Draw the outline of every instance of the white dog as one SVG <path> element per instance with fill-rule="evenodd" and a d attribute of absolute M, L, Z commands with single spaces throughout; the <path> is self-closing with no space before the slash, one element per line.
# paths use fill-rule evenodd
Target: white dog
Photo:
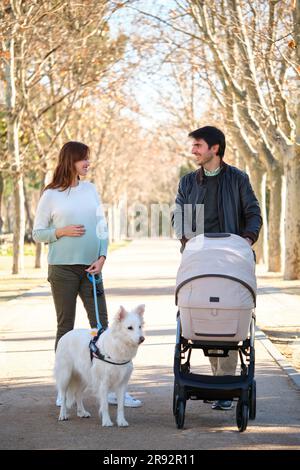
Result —
<path fill-rule="evenodd" d="M 83 393 L 88 385 L 91 383 L 100 401 L 99 415 L 102 414 L 102 426 L 112 426 L 113 424 L 110 418 L 107 395 L 109 391 L 116 391 L 118 405 L 117 412 L 117 426 L 129 426 L 124 416 L 124 402 L 127 385 L 133 369 L 132 360 L 136 354 L 138 347 L 144 340 L 142 328 L 145 305 L 140 305 L 129 313 L 121 306 L 118 311 L 111 326 L 103 332 L 95 343 L 103 360 L 95 357 L 91 360 L 89 345 L 91 338 L 91 330 L 78 329 L 67 332 L 58 342 L 55 361 L 55 375 L 58 392 L 62 399 L 59 420 L 68 420 L 67 408 L 70 408 L 75 401 L 77 405 L 77 416 L 82 417 L 89 417 L 90 413 L 85 410 L 82 399 Z"/>

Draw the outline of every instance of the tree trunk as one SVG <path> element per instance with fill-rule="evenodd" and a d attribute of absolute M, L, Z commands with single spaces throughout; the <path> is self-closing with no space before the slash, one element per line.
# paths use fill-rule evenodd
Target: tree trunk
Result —
<path fill-rule="evenodd" d="M 296 279 L 300 279 L 300 191 L 300 99 L 299 94 L 296 94 L 298 100 L 297 105 L 296 134 L 295 142 L 290 156 L 285 160 L 287 163 L 285 167 L 286 185 L 286 202 L 285 225 L 285 243 L 286 247 L 285 254 L 284 279 L 289 280 Z M 294 12 L 295 37 L 297 60 L 299 64 L 300 61 L 300 0 L 296 0 Z"/>
<path fill-rule="evenodd" d="M 242 171 L 246 171 L 246 160 L 242 157 L 242 153 L 240 152 L 238 147 L 233 147 L 234 163 L 234 165 Z M 234 138 L 236 135 L 236 131 L 233 135 Z"/>
<path fill-rule="evenodd" d="M 35 268 L 42 268 L 44 263 L 43 262 L 43 251 L 44 244 L 42 243 L 36 243 L 35 258 Z M 42 184 L 42 188 L 40 193 L 40 197 L 41 197 L 43 190 L 46 185 L 46 182 L 48 178 L 50 183 L 50 173 L 49 171 L 48 173 L 46 168 L 44 173 L 43 171 Z"/>
<path fill-rule="evenodd" d="M 258 264 L 267 264 L 267 249 L 265 241 L 266 237 L 267 229 L 266 206 L 266 199 L 265 195 L 266 191 L 266 185 L 265 170 L 258 164 L 253 163 L 250 169 L 251 180 L 251 184 L 260 206 L 263 220 L 263 225 L 261 229 L 259 237 L 257 241 L 254 246 L 254 248 L 256 255 L 256 260 Z"/>
<path fill-rule="evenodd" d="M 13 260 L 12 273 L 17 274 L 24 269 L 24 246 L 25 224 L 24 195 L 24 189 L 23 176 L 21 166 L 19 147 L 19 126 L 21 114 L 21 109 L 17 110 L 17 104 L 15 80 L 16 74 L 15 49 L 15 42 L 12 38 L 7 44 L 7 49 L 9 52 L 9 59 L 6 64 L 5 68 L 6 88 L 6 95 L 7 127 L 7 140 L 8 152 L 12 163 L 14 190 L 13 192 L 15 217 L 13 241 Z"/>
<path fill-rule="evenodd" d="M 3 225 L 4 225 L 4 221 L 2 215 L 2 203 L 4 188 L 4 181 L 1 171 L 0 174 L 0 234 L 1 236 Z"/>
<path fill-rule="evenodd" d="M 13 197 L 11 196 L 9 196 L 6 201 L 6 218 L 5 222 L 8 234 L 13 232 L 13 221 L 12 217 L 13 211 Z"/>
<path fill-rule="evenodd" d="M 36 243 L 35 258 L 35 268 L 42 268 L 43 266 L 43 243 Z"/>
<path fill-rule="evenodd" d="M 25 208 L 27 220 L 25 233 L 26 235 L 26 241 L 32 242 L 33 219 L 31 212 L 31 203 L 30 198 L 28 194 L 28 192 L 26 188 L 26 184 L 24 181 L 24 192 L 25 204 Z"/>
<path fill-rule="evenodd" d="M 285 227 L 285 243 L 286 247 L 285 252 L 285 256 L 284 279 L 289 280 L 300 279 L 300 201 L 300 157 L 299 144 L 297 149 L 295 149 L 293 158 L 289 160 L 285 168 L 286 184 L 286 204 Z"/>
<path fill-rule="evenodd" d="M 15 219 L 14 224 L 13 247 L 13 261 L 12 274 L 18 274 L 24 270 L 24 245 L 25 227 L 24 188 L 23 175 L 19 172 L 14 175 L 14 205 Z"/>
<path fill-rule="evenodd" d="M 281 231 L 282 187 L 282 174 L 281 169 L 277 164 L 277 166 L 268 171 L 268 186 L 270 190 L 269 212 L 268 217 L 268 270 L 274 272 L 279 272 L 281 269 Z"/>

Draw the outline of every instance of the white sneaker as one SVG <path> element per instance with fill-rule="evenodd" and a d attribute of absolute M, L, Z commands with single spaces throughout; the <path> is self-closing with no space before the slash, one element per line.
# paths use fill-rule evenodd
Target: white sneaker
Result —
<path fill-rule="evenodd" d="M 129 393 L 125 393 L 125 399 L 124 406 L 127 407 L 136 408 L 142 406 L 142 402 L 139 400 L 132 397 Z M 108 395 L 108 403 L 111 405 L 117 405 L 117 398 L 115 393 L 114 392 L 110 392 Z"/>
<path fill-rule="evenodd" d="M 60 395 L 58 393 L 56 400 L 56 405 L 57 407 L 61 407 L 62 405 L 62 399 Z"/>

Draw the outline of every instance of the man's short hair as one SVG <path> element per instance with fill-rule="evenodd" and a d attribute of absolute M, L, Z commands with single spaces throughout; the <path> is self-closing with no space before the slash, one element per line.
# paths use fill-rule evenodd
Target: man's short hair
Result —
<path fill-rule="evenodd" d="M 225 136 L 223 132 L 217 128 L 212 126 L 206 126 L 201 128 L 200 128 L 189 133 L 189 137 L 199 140 L 202 139 L 207 143 L 210 149 L 213 145 L 219 144 L 219 148 L 217 154 L 219 157 L 223 158 L 225 152 L 226 144 Z"/>

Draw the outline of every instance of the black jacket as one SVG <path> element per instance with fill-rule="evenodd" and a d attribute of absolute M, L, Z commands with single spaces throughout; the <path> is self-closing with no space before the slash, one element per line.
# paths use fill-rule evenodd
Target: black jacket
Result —
<path fill-rule="evenodd" d="M 254 243 L 258 238 L 262 223 L 262 219 L 259 204 L 251 186 L 248 175 L 237 168 L 222 162 L 222 167 L 219 175 L 218 196 L 218 213 L 221 232 L 233 233 L 245 237 L 249 237 Z M 192 232 L 196 231 L 195 221 L 196 213 L 195 208 L 197 204 L 203 204 L 206 190 L 206 179 L 202 167 L 198 170 L 183 176 L 180 180 L 176 200 L 177 212 L 180 207 L 183 214 L 184 204 L 191 204 L 193 208 L 192 227 Z M 185 240 L 185 235 L 184 231 L 181 236 L 177 233 L 178 238 Z M 171 221 L 174 226 L 174 213 Z"/>

